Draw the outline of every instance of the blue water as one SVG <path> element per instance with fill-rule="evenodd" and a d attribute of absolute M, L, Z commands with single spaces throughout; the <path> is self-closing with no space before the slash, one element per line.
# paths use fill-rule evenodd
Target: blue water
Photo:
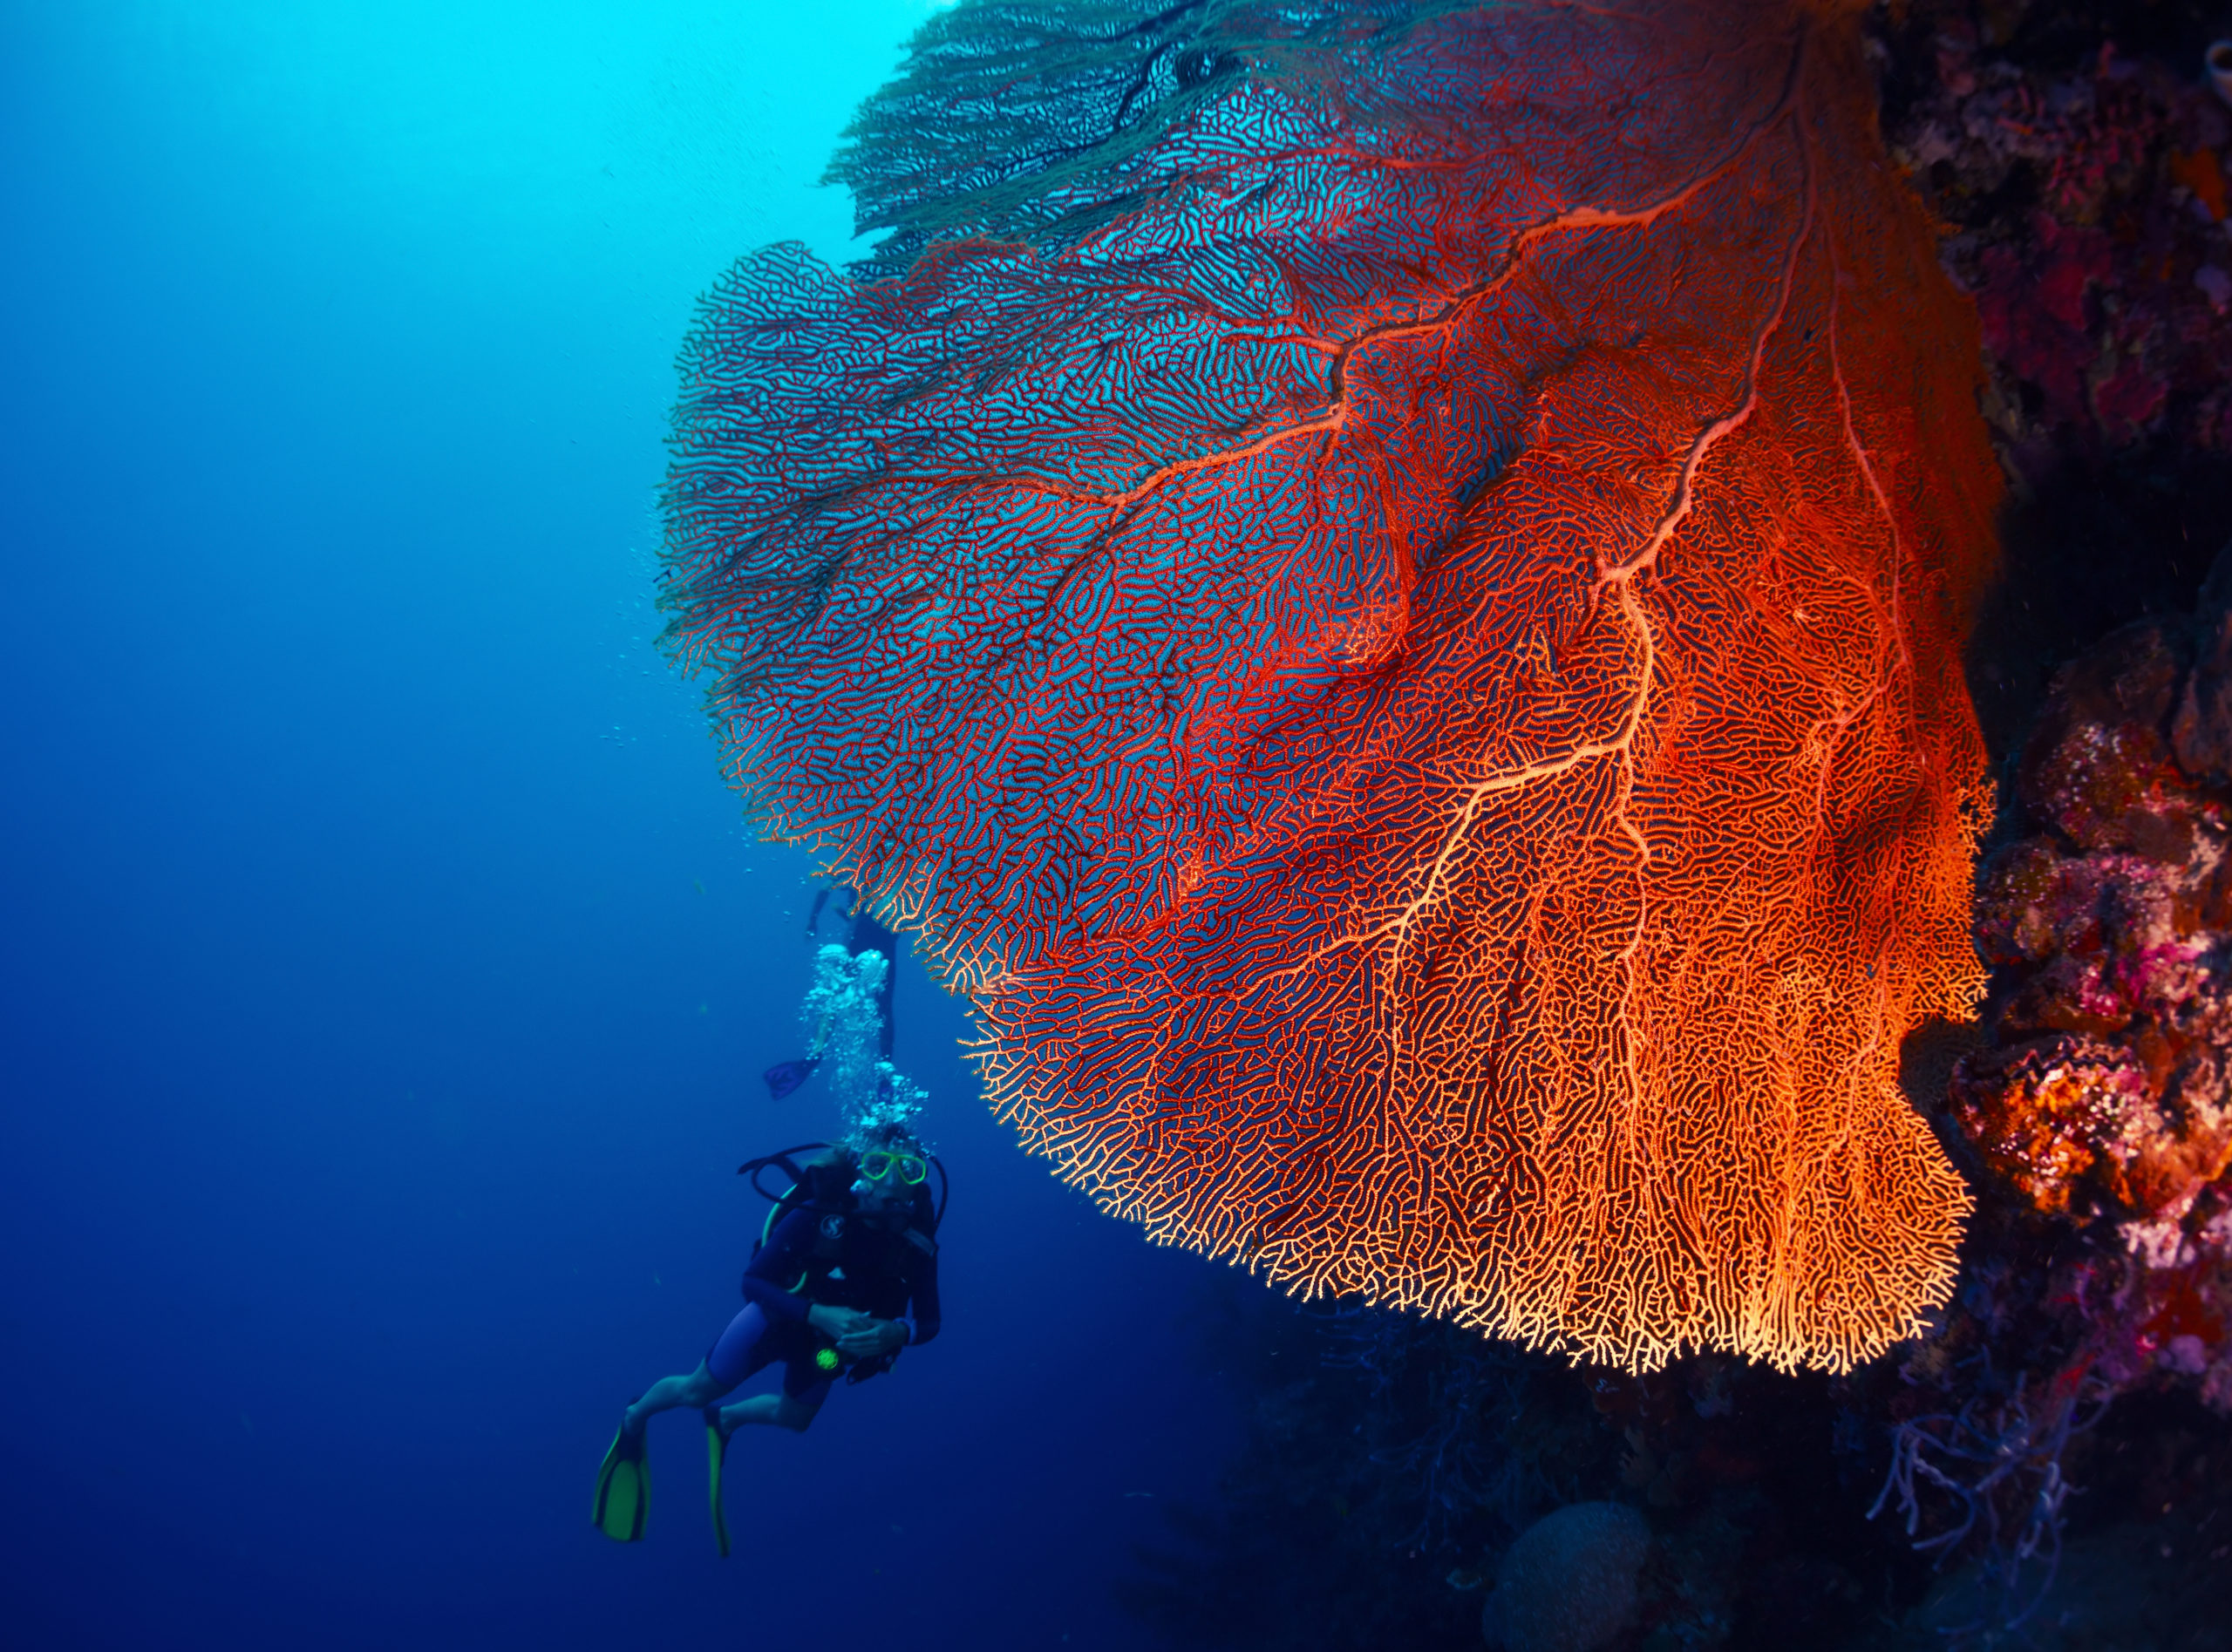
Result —
<path fill-rule="evenodd" d="M 850 202 L 814 183 L 851 108 L 891 70 L 922 3 L 527 4 L 54 1 L 0 8 L 0 1640 L 37 1648 L 561 1648 L 663 1643 L 1120 1648 L 1141 1642 L 1108 1595 L 1169 1499 L 1209 1489 L 1230 1427 L 1190 1329 L 1221 1276 L 1097 1214 L 990 1121 L 956 1053 L 965 1019 L 910 963 L 899 981 L 899 1064 L 933 1092 L 929 1127 L 954 1170 L 942 1336 L 887 1379 L 837 1392 L 808 1436 L 744 1437 L 731 1458 L 735 1560 L 714 1557 L 695 1417 L 658 1419 L 650 1540 L 613 1546 L 588 1523 L 593 1474 L 623 1402 L 661 1373 L 690 1369 L 730 1313 L 756 1205 L 731 1173 L 747 1154 L 824 1133 L 834 1121 L 819 1082 L 771 1106 L 754 1075 L 800 1048 L 795 1007 L 809 972 L 804 857 L 751 840 L 688 686 L 653 651 L 654 502 L 672 360 L 696 295 L 734 255 L 783 236 L 844 256 Z"/>

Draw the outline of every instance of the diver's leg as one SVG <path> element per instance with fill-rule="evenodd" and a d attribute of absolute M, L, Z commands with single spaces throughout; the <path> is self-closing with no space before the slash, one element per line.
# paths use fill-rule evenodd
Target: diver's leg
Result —
<path fill-rule="evenodd" d="M 731 1390 L 756 1368 L 752 1355 L 766 1328 L 766 1320 L 758 1304 L 748 1304 L 733 1319 L 693 1373 L 662 1377 L 627 1408 L 622 1427 L 630 1436 L 639 1435 L 652 1414 L 682 1406 L 706 1408 Z"/>
<path fill-rule="evenodd" d="M 694 1372 L 662 1377 L 627 1408 L 623 1422 L 623 1430 L 631 1437 L 641 1433 L 651 1414 L 682 1406 L 704 1407 L 727 1392 L 734 1385 L 719 1383 L 711 1375 L 708 1364 L 703 1361 Z"/>
<path fill-rule="evenodd" d="M 786 1367 L 786 1380 L 781 1391 L 754 1396 L 734 1404 L 705 1411 L 708 1422 L 717 1426 L 725 1442 L 738 1427 L 756 1425 L 775 1426 L 802 1432 L 810 1425 L 831 1389 L 831 1379 L 818 1375 L 812 1380 L 794 1383 Z"/>
<path fill-rule="evenodd" d="M 820 1405 L 806 1404 L 786 1394 L 776 1392 L 756 1395 L 718 1410 L 718 1427 L 725 1438 L 740 1427 L 756 1425 L 779 1426 L 801 1432 L 810 1424 Z"/>

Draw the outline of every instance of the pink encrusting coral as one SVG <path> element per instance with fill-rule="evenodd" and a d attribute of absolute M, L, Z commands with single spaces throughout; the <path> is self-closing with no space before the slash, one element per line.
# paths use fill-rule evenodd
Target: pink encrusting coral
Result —
<path fill-rule="evenodd" d="M 2224 163 L 2232 116 L 2198 75 L 2104 47 L 2081 65 L 2058 73 L 1991 50 L 1990 17 L 1942 7 L 1930 24 L 1936 71 L 1928 96 L 1895 123 L 1893 152 L 1959 226 L 1945 248 L 1948 269 L 1977 301 L 1993 385 L 1984 409 L 2018 475 L 2038 480 L 2071 453 L 2098 454 L 2155 434 L 2194 450 L 2232 451 L 2232 247 L 2224 233 L 2232 203 Z"/>
<path fill-rule="evenodd" d="M 2085 1231 L 2092 1241 L 2065 1249 L 2047 1295 L 2086 1323 L 2076 1358 L 2115 1386 L 2153 1374 L 2194 1383 L 2214 1408 L 2232 1406 L 2232 558 L 2219 563 L 2194 623 L 2143 623 L 2119 632 L 2062 672 L 2018 772 L 2019 795 L 2041 831 L 1996 853 L 1980 880 L 1977 935 L 1989 961 L 2009 972 L 1990 1047 L 1963 1060 L 1952 1081 L 1953 1113 L 1989 1166 L 2037 1211 Z"/>

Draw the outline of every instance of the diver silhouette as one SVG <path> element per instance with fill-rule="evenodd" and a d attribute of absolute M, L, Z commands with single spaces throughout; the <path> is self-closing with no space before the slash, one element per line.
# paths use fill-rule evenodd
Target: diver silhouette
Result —
<path fill-rule="evenodd" d="M 711 1510 L 720 1553 L 731 1553 L 720 1493 L 728 1442 L 739 1428 L 761 1424 L 803 1431 L 811 1424 L 840 1374 L 854 1383 L 889 1370 L 903 1348 L 930 1342 L 940 1327 L 936 1234 L 945 1201 L 930 1197 L 929 1171 L 943 1169 L 905 1124 L 884 1118 L 863 1123 L 840 1144 L 813 1143 L 751 1160 L 738 1171 L 773 1203 L 741 1283 L 745 1301 L 692 1372 L 661 1377 L 627 1407 L 599 1472 L 592 1519 L 607 1537 L 633 1542 L 644 1535 L 650 1488 L 645 1428 L 651 1415 L 684 1405 L 701 1409 L 707 1431 Z M 890 932 L 857 910 L 852 914 L 851 950 L 893 956 Z M 756 1372 L 779 1361 L 784 1371 L 779 1389 L 724 1405 L 718 1403 Z M 878 996 L 881 1048 L 890 1053 L 889 972 L 884 971 Z M 791 1186 L 779 1195 L 760 1185 L 760 1174 L 772 1167 L 788 1173 Z M 810 1073 L 819 1057 L 769 1071 L 769 1090 L 779 1096 L 804 1078 L 778 1090 L 776 1073 L 802 1066 Z"/>

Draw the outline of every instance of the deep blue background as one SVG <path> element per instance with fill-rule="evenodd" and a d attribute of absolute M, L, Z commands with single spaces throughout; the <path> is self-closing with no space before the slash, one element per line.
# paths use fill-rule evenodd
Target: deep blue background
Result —
<path fill-rule="evenodd" d="M 755 1644 L 1108 1648 L 1140 1642 L 1108 1594 L 1163 1500 L 1209 1485 L 1229 1426 L 1184 1322 L 1217 1288 L 1214 1271 L 1099 1216 L 993 1125 L 955 1054 L 964 1021 L 910 963 L 900 981 L 900 1064 L 933 1091 L 932 1132 L 955 1168 L 943 1339 L 887 1380 L 838 1393 L 810 1436 L 745 1435 L 731 1458 L 735 1561 L 716 1560 L 704 1510 L 702 1431 L 687 1414 L 653 1425 L 657 1494 L 647 1543 L 609 1545 L 587 1523 L 592 1476 L 621 1403 L 660 1372 L 690 1368 L 731 1311 L 753 1203 L 730 1173 L 746 1153 L 824 1132 L 834 1120 L 819 1084 L 771 1107 L 752 1075 L 799 1047 L 806 862 L 743 834 L 697 704 L 652 651 L 653 502 L 673 357 L 695 296 L 732 256 L 780 236 L 844 255 L 850 201 L 813 185 L 851 107 L 890 71 L 922 0 L 836 5 L 54 2 L 0 6 L 0 1617 L 9 1645 L 248 1649 Z"/>

